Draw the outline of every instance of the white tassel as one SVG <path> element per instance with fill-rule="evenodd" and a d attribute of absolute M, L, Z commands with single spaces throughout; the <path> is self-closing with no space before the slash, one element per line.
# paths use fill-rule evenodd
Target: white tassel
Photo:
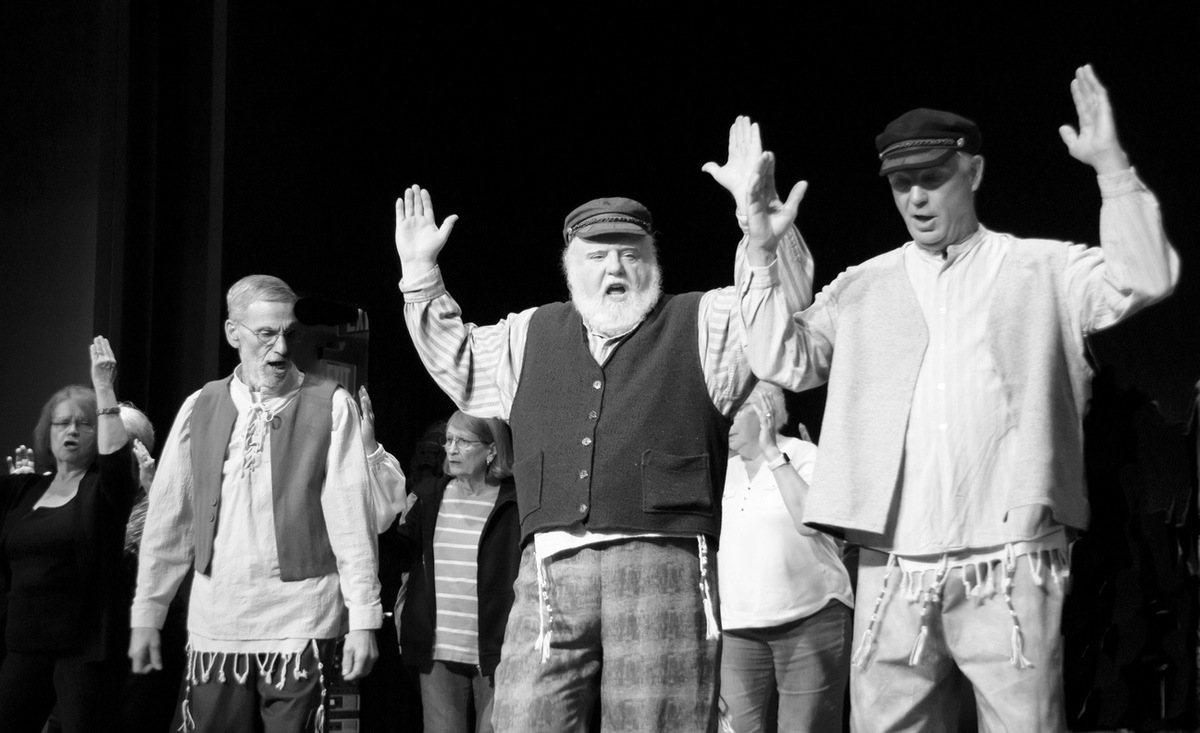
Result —
<path fill-rule="evenodd" d="M 308 674 L 307 670 L 303 668 L 301 664 L 302 652 L 294 655 L 293 679 L 298 681 L 303 680 L 308 678 Z"/>
<path fill-rule="evenodd" d="M 289 657 L 295 657 L 299 655 L 293 651 L 293 653 L 280 655 L 280 661 L 278 669 L 278 680 L 275 685 L 278 690 L 283 690 L 286 682 L 286 673 L 289 661 Z"/>
<path fill-rule="evenodd" d="M 210 679 L 211 673 L 217 658 L 217 653 L 213 652 L 201 652 L 201 668 L 200 683 L 208 683 Z M 204 661 L 206 653 L 209 657 L 207 662 Z"/>
<path fill-rule="evenodd" d="M 872 649 L 874 642 L 874 635 L 873 631 L 874 617 L 872 617 L 871 623 L 860 641 L 859 647 L 852 656 L 851 661 L 851 665 L 861 670 L 865 665 Z"/>
<path fill-rule="evenodd" d="M 323 663 L 316 640 L 310 640 L 311 649 L 317 665 L 320 690 L 320 704 L 314 718 L 314 733 L 324 733 L 325 729 L 325 715 L 327 699 L 327 692 L 324 681 L 323 668 Z"/>
<path fill-rule="evenodd" d="M 549 586 L 545 563 L 541 558 L 536 558 L 538 577 L 539 603 L 539 631 L 535 643 L 535 649 L 540 652 L 542 664 L 548 662 L 550 657 L 553 611 L 550 603 L 549 592 Z"/>
<path fill-rule="evenodd" d="M 1026 555 L 1033 581 L 1036 586 L 1042 587 L 1044 584 L 1044 579 L 1042 574 L 1043 558 L 1041 552 L 1035 552 Z"/>
<path fill-rule="evenodd" d="M 702 603 L 706 620 L 706 640 L 712 641 L 720 639 L 720 629 L 716 619 L 713 601 L 710 591 L 708 580 L 708 556 L 706 538 L 702 535 L 698 535 L 698 546 L 700 569 L 699 589 L 702 597 Z"/>
<path fill-rule="evenodd" d="M 1010 659 L 1016 668 L 1020 670 L 1030 668 L 1034 666 L 1023 654 L 1023 635 L 1019 627 L 1014 624 L 1011 636 L 1012 653 Z"/>
<path fill-rule="evenodd" d="M 888 590 L 891 575 L 896 566 L 897 559 L 894 554 L 889 554 L 880 590 L 875 600 L 868 626 L 860 642 L 858 650 L 852 655 L 851 664 L 857 668 L 862 669 L 866 664 L 870 656 L 874 642 L 874 630 L 880 617 L 882 604 Z"/>
<path fill-rule="evenodd" d="M 926 625 L 922 624 L 909 657 L 909 665 L 914 667 L 919 665 L 922 658 L 927 637 L 928 637 L 928 630 Z"/>
<path fill-rule="evenodd" d="M 233 674 L 237 683 L 243 685 L 247 682 L 251 667 L 251 661 L 248 653 L 240 653 L 234 655 Z M 245 663 L 245 670 L 239 674 L 238 667 L 238 661 L 244 659 Z"/>
<path fill-rule="evenodd" d="M 190 709 L 190 700 L 186 695 L 181 705 L 181 724 L 178 730 L 181 733 L 188 733 L 195 730 L 196 725 Z"/>
<path fill-rule="evenodd" d="M 973 597 L 973 588 L 967 572 L 969 566 L 962 566 L 962 580 L 964 588 L 964 593 L 966 597 Z M 978 583 L 978 577 L 976 577 L 976 583 Z"/>

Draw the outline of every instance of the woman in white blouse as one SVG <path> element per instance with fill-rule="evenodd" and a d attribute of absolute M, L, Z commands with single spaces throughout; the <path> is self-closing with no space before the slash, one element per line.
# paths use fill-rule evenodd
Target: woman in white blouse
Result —
<path fill-rule="evenodd" d="M 718 558 L 723 637 L 720 688 L 724 711 L 736 733 L 759 732 L 774 714 L 773 701 L 778 695 L 778 731 L 841 731 L 844 693 L 848 672 L 852 589 L 835 539 L 803 525 L 804 505 L 818 450 L 811 442 L 778 434 L 788 417 L 781 389 L 761 382 L 735 417 L 729 438 L 731 452 L 723 498 L 723 520 Z"/>

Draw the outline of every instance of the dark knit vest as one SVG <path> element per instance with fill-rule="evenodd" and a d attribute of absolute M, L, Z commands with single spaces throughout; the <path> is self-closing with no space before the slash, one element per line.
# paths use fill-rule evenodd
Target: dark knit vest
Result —
<path fill-rule="evenodd" d="M 699 292 L 676 296 L 664 296 L 635 332 L 619 345 L 603 368 L 593 358 L 581 318 L 570 302 L 539 307 L 530 320 L 522 372 L 510 415 L 515 451 L 514 473 L 523 543 L 538 531 L 584 527 L 591 531 L 639 533 L 706 534 L 714 540 L 719 536 L 721 501 L 727 460 L 730 421 L 717 410 L 708 393 L 697 344 Z"/>
<path fill-rule="evenodd" d="M 281 580 L 291 581 L 324 576 L 337 570 L 320 501 L 325 475 L 332 425 L 332 396 L 338 384 L 307 374 L 298 394 L 272 421 L 270 433 L 271 469 L 274 523 Z M 194 483 L 193 500 L 194 564 L 197 572 L 207 575 L 211 572 L 213 541 L 219 517 L 223 466 L 237 413 L 229 391 L 231 377 L 206 384 L 197 398 L 190 419 L 190 441 Z"/>

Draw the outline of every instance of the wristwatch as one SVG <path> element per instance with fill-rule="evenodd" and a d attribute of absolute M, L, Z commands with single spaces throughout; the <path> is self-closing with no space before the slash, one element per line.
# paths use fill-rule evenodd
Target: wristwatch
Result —
<path fill-rule="evenodd" d="M 781 453 L 781 455 L 775 459 L 767 463 L 768 469 L 772 471 L 782 466 L 790 463 L 790 459 L 786 453 Z"/>

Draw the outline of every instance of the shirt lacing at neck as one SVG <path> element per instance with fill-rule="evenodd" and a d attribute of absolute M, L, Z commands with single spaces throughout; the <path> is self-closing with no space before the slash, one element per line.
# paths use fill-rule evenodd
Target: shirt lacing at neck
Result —
<path fill-rule="evenodd" d="M 261 463 L 264 447 L 269 427 L 273 424 L 279 413 L 283 411 L 294 397 L 288 399 L 274 409 L 268 406 L 257 393 L 251 392 L 250 396 L 252 401 L 244 435 L 243 458 L 241 473 L 242 477 L 249 477 Z"/>

